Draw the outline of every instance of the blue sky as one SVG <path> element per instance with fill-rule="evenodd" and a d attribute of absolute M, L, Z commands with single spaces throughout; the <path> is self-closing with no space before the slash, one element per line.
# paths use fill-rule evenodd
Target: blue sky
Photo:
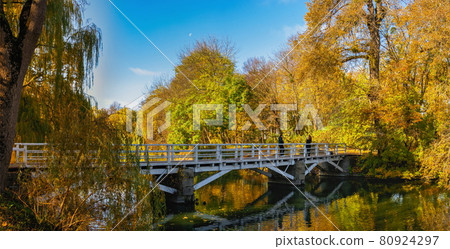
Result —
<path fill-rule="evenodd" d="M 211 36 L 231 41 L 237 50 L 236 59 L 238 71 L 242 68 L 243 62 L 252 57 L 264 57 L 268 58 L 287 44 L 288 38 L 305 27 L 304 16 L 306 12 L 306 0 L 259 0 L 237 1 L 232 0 L 204 1 L 200 0 L 182 1 L 176 1 L 112 0 L 113 3 L 138 26 L 153 43 L 176 65 L 179 61 L 179 55 L 182 50 L 192 46 L 196 41 L 206 39 Z M 164 75 L 173 75 L 173 65 L 132 26 L 108 0 L 91 0 L 90 5 L 86 7 L 85 17 L 95 24 L 102 30 L 103 40 L 103 50 L 99 65 L 95 72 L 95 79 L 94 86 L 87 92 L 96 98 L 100 107 L 109 107 L 114 101 L 124 105 L 132 106 L 137 103 L 129 103 L 142 96 L 153 83 Z"/>

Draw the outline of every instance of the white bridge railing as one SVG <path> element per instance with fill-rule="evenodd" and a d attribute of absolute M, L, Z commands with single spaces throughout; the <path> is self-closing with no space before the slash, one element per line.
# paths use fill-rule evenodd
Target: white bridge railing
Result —
<path fill-rule="evenodd" d="M 273 143 L 271 144 L 171 144 L 146 144 L 124 145 L 121 157 L 124 161 L 127 156 L 142 166 L 165 165 L 169 165 L 175 162 L 182 161 L 191 164 L 230 161 L 246 161 L 284 159 L 294 159 L 301 158 L 310 159 L 312 158 L 345 155 L 347 151 L 346 145 L 341 143 L 313 143 L 309 144 L 301 143 L 293 143 L 279 144 Z M 16 143 L 13 149 L 13 153 L 11 163 L 13 165 L 34 166 L 43 165 L 47 159 L 48 153 L 51 148 L 48 144 L 40 143 Z"/>
<path fill-rule="evenodd" d="M 44 165 L 47 159 L 46 148 L 48 144 L 44 143 L 15 143 L 13 148 L 13 152 L 11 160 L 11 165 L 18 166 L 18 165 L 27 166 L 33 166 Z"/>
<path fill-rule="evenodd" d="M 186 144 L 180 145 L 176 144 L 134 145 L 128 146 L 128 153 L 136 156 L 137 161 L 143 163 L 157 164 L 180 161 L 186 161 L 194 163 L 207 162 L 218 162 L 232 160 L 242 160 L 240 161 L 253 160 L 284 159 L 295 158 L 311 158 L 346 154 L 346 144 L 315 143 L 307 144 L 291 143 L 279 145 L 281 144 L 275 144 L 200 144 L 196 145 L 192 144 Z"/>

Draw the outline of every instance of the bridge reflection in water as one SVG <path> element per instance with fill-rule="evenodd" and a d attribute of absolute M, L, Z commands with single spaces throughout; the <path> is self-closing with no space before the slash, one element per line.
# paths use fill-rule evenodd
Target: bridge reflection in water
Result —
<path fill-rule="evenodd" d="M 334 200 L 353 194 L 355 191 L 349 191 L 349 185 L 346 181 L 320 182 L 299 190 L 294 187 L 275 185 L 261 184 L 247 175 L 236 184 L 232 182 L 228 184 L 220 184 L 208 186 L 198 194 L 198 204 L 189 212 L 183 212 L 179 214 L 171 214 L 154 226 L 154 230 L 161 226 L 168 230 L 194 230 L 198 231 L 219 230 L 295 230 L 300 221 L 304 226 L 311 227 L 311 218 L 320 216 L 322 211 L 326 216 L 330 208 L 340 209 L 336 201 L 333 208 L 329 205 Z M 251 196 L 249 191 L 260 194 Z M 330 230 L 336 230 L 330 222 Z M 321 210 L 317 210 L 315 206 L 320 206 Z M 345 184 L 347 190 L 342 189 Z M 250 182 L 255 184 L 247 184 Z"/>

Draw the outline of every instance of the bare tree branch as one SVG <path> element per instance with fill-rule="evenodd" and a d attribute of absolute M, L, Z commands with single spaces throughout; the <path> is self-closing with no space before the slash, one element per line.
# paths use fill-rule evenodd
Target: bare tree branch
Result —
<path fill-rule="evenodd" d="M 344 58 L 341 60 L 343 64 L 344 63 L 349 62 L 349 61 L 357 59 L 367 59 L 369 58 L 368 55 L 352 55 L 354 56 L 349 56 L 345 58 Z"/>

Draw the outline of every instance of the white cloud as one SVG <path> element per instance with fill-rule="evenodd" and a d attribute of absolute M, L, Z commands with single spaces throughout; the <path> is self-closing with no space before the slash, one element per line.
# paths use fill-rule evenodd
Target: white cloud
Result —
<path fill-rule="evenodd" d="M 158 72 L 155 72 L 139 68 L 129 68 L 131 71 L 137 75 L 144 76 L 158 76 L 162 73 Z"/>
<path fill-rule="evenodd" d="M 306 31 L 307 27 L 307 25 L 302 25 L 298 24 L 294 26 L 284 26 L 283 29 L 284 34 L 286 38 L 290 38 L 292 36 L 302 32 Z"/>

